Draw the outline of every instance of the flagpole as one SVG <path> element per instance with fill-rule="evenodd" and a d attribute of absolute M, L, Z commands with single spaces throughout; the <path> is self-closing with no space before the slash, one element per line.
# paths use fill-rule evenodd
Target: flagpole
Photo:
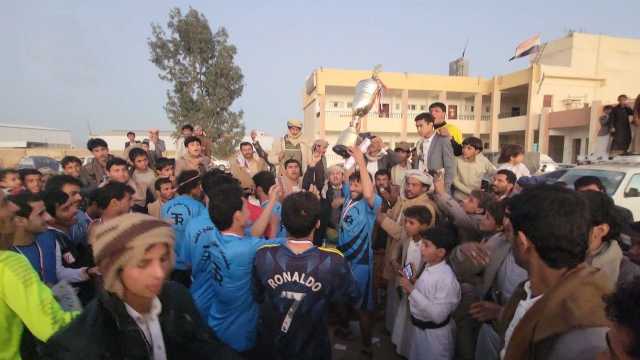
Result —
<path fill-rule="evenodd" d="M 537 53 L 536 57 L 532 63 L 534 64 L 538 64 L 548 43 L 546 41 L 542 46 L 542 47 L 538 53 Z"/>

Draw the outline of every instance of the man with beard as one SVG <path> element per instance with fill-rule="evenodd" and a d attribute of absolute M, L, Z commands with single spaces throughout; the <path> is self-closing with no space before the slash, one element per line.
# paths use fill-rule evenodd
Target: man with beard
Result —
<path fill-rule="evenodd" d="M 261 157 L 254 156 L 254 149 L 253 145 L 249 142 L 242 142 L 239 147 L 240 153 L 232 163 L 230 171 L 236 177 L 238 177 L 238 172 L 243 171 L 247 173 L 249 177 L 252 177 L 258 173 L 264 171 L 268 169 L 267 165 Z"/>
<path fill-rule="evenodd" d="M 106 141 L 100 138 L 91 138 L 87 144 L 87 148 L 92 154 L 94 158 L 87 164 L 83 167 L 80 175 L 81 181 L 89 187 L 96 187 L 107 179 L 107 162 L 112 158 Z"/>
<path fill-rule="evenodd" d="M 351 266 L 358 288 L 362 297 L 361 304 L 358 308 L 363 349 L 363 353 L 367 358 L 372 358 L 371 339 L 371 330 L 373 326 L 373 311 L 375 307 L 373 292 L 373 267 L 372 234 L 377 212 L 383 200 L 375 194 L 374 187 L 371 177 L 367 170 L 365 156 L 359 148 L 354 146 L 349 150 L 356 162 L 359 170 L 351 175 L 342 188 L 344 197 L 346 202 L 341 217 L 337 249 L 343 253 L 347 261 Z M 350 337 L 347 320 L 345 317 L 336 332 L 337 336 L 343 338 Z"/>
<path fill-rule="evenodd" d="M 511 171 L 506 169 L 502 169 L 495 174 L 493 179 L 492 190 L 497 197 L 501 201 L 508 198 L 512 195 L 513 190 L 517 180 L 516 175 Z"/>
<path fill-rule="evenodd" d="M 398 301 L 398 297 L 391 280 L 396 276 L 390 261 L 391 249 L 399 240 L 401 236 L 404 210 L 413 206 L 423 206 L 427 208 L 431 214 L 431 222 L 428 227 L 434 226 L 437 214 L 436 206 L 430 198 L 427 193 L 430 188 L 433 184 L 433 179 L 430 175 L 424 174 L 418 170 L 408 170 L 405 175 L 404 189 L 401 196 L 391 210 L 386 213 L 378 214 L 377 221 L 381 228 L 389 234 L 385 249 L 384 268 L 383 276 L 387 281 L 387 299 L 385 319 L 385 323 L 388 330 L 392 331 L 396 315 Z"/>

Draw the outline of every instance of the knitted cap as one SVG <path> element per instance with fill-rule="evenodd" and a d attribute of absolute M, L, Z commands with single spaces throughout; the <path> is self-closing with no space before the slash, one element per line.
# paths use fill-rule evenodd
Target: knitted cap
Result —
<path fill-rule="evenodd" d="M 170 260 L 170 264 L 174 264 L 174 248 L 175 233 L 169 224 L 148 215 L 136 213 L 130 213 L 114 218 L 99 225 L 90 233 L 90 242 L 92 246 L 95 261 L 102 273 L 105 290 L 115 294 L 122 298 L 124 288 L 120 276 L 120 272 L 124 266 L 137 264 L 143 258 L 146 251 L 155 244 L 167 244 Z"/>

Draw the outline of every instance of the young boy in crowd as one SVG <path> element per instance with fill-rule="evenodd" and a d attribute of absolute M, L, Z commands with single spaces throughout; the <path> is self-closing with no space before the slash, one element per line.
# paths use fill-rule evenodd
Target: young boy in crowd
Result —
<path fill-rule="evenodd" d="M 19 210 L 18 206 L 8 201 L 0 192 L 0 323 L 2 327 L 0 334 L 0 359 L 13 359 L 28 358 L 24 350 L 25 338 L 30 335 L 39 341 L 46 342 L 51 336 L 70 322 L 73 316 L 77 314 L 63 311 L 51 291 L 40 279 L 27 258 L 15 252 L 8 250 L 13 237 L 15 212 Z"/>
<path fill-rule="evenodd" d="M 213 294 L 208 319 L 208 323 L 221 340 L 237 351 L 243 353 L 251 352 L 256 342 L 258 315 L 258 308 L 252 293 L 252 269 L 257 249 L 261 246 L 273 242 L 258 238 L 268 225 L 279 190 L 275 185 L 269 191 L 269 203 L 252 227 L 250 236 L 245 235 L 245 229 L 249 214 L 246 199 L 242 188 L 236 184 L 221 185 L 210 194 L 209 214 L 213 223 L 218 230 L 210 233 L 210 237 L 198 239 L 192 260 L 194 266 L 207 267 L 209 271 L 209 281 Z"/>
<path fill-rule="evenodd" d="M 404 291 L 408 296 L 410 314 L 414 333 L 409 360 L 430 359 L 453 360 L 455 343 L 455 324 L 451 318 L 461 299 L 461 290 L 455 274 L 446 262 L 446 257 L 456 244 L 455 234 L 447 228 L 437 227 L 426 230 L 422 235 L 421 254 L 425 267 L 415 284 L 401 272 L 401 284 Z"/>
<path fill-rule="evenodd" d="M 294 159 L 290 159 L 284 162 L 284 170 L 283 175 L 277 178 L 277 182 L 282 190 L 281 201 L 287 196 L 293 193 L 299 192 L 303 189 L 302 185 L 302 181 L 301 164 L 298 160 Z"/>
<path fill-rule="evenodd" d="M 313 246 L 314 232 L 319 228 L 321 212 L 321 201 L 310 192 L 303 192 L 290 195 L 284 200 L 282 213 L 285 226 L 290 236 L 284 245 L 266 245 L 259 249 L 254 262 L 253 275 L 256 286 L 256 298 L 259 303 L 265 300 L 268 310 L 263 312 L 265 337 L 271 340 L 273 345 L 263 351 L 272 355 L 264 357 L 278 359 L 331 359 L 331 345 L 329 339 L 327 320 L 329 302 L 344 302 L 355 304 L 361 299 L 350 268 L 343 255 L 337 250 Z"/>
<path fill-rule="evenodd" d="M 84 305 L 92 299 L 95 294 L 95 289 L 92 282 L 88 281 L 90 275 L 96 275 L 96 269 L 91 269 L 94 265 L 91 250 L 86 241 L 82 243 L 75 243 L 71 237 L 71 229 L 77 223 L 76 216 L 78 210 L 77 205 L 71 197 L 61 190 L 51 190 L 42 194 L 47 212 L 53 219 L 49 222 L 49 226 L 47 230 L 36 237 L 36 241 L 42 243 L 50 241 L 55 241 L 60 252 L 62 265 L 71 277 L 65 280 L 75 283 L 74 287 L 78 289 L 78 296 Z"/>
<path fill-rule="evenodd" d="M 496 169 L 494 165 L 482 154 L 483 145 L 482 140 L 476 137 L 468 137 L 462 143 L 462 154 L 456 158 L 457 171 L 453 181 L 454 193 L 454 197 L 458 200 L 464 200 L 474 190 L 480 190 L 483 177 L 492 176 Z"/>
<path fill-rule="evenodd" d="M 61 248 L 54 237 L 43 235 L 47 230 L 47 222 L 53 220 L 46 210 L 45 204 L 40 196 L 27 192 L 16 195 L 12 196 L 8 199 L 19 208 L 15 218 L 16 233 L 13 245 L 10 249 L 25 256 L 40 275 L 41 280 L 48 285 L 54 285 L 63 280 L 71 282 L 86 281 L 89 277 L 88 268 L 73 269 L 64 267 Z"/>
<path fill-rule="evenodd" d="M 97 205 L 101 211 L 101 217 L 95 220 L 92 224 L 90 228 L 103 222 L 130 212 L 132 207 L 132 197 L 134 193 L 134 189 L 127 185 L 119 182 L 109 182 L 101 188 L 97 189 L 96 200 Z"/>
<path fill-rule="evenodd" d="M 103 183 L 107 178 L 107 162 L 113 157 L 109 152 L 107 142 L 100 138 L 92 138 L 87 143 L 87 149 L 91 152 L 94 157 L 90 162 L 83 167 L 82 181 L 86 186 L 95 187 Z"/>
<path fill-rule="evenodd" d="M 139 184 L 134 181 L 130 178 L 129 167 L 128 163 L 124 159 L 115 157 L 108 161 L 107 166 L 108 177 L 109 181 L 114 181 L 129 185 L 135 191 L 132 197 L 133 204 L 132 211 L 137 212 L 145 213 L 147 210 L 146 206 L 152 195 L 148 194 L 148 190 L 145 185 Z"/>
<path fill-rule="evenodd" d="M 411 206 L 404 210 L 404 225 L 402 234 L 399 241 L 395 242 L 391 250 L 391 264 L 396 273 L 396 276 L 392 281 L 396 282 L 393 288 L 398 290 L 400 302 L 397 306 L 396 319 L 394 323 L 391 340 L 396 346 L 397 353 L 408 358 L 411 350 L 411 339 L 412 325 L 410 315 L 408 311 L 408 300 L 406 296 L 402 296 L 402 291 L 400 285 L 399 271 L 410 277 L 414 283 L 424 266 L 424 262 L 421 255 L 421 249 L 422 233 L 428 229 L 432 220 L 431 212 L 425 206 Z"/>
<path fill-rule="evenodd" d="M 86 208 L 84 212 L 88 220 L 87 224 L 87 228 L 96 220 L 102 217 L 103 210 L 98 206 L 97 197 L 98 199 L 99 189 L 93 189 L 87 194 L 86 199 Z M 88 233 L 87 231 L 87 237 Z M 88 236 L 87 240 L 88 241 Z"/>
<path fill-rule="evenodd" d="M 19 175 L 17 170 L 13 169 L 2 169 L 0 172 L 0 189 L 7 195 L 15 195 L 19 193 L 23 190 Z"/>
<path fill-rule="evenodd" d="M 199 216 L 206 211 L 203 201 L 203 192 L 200 175 L 197 170 L 185 170 L 177 177 L 177 191 L 178 195 L 164 204 L 161 211 L 161 218 L 171 223 L 176 235 L 176 243 L 175 247 L 176 259 L 175 269 L 172 275 L 172 279 L 179 282 L 189 288 L 191 281 L 191 264 L 188 260 L 187 253 L 190 245 L 185 237 L 185 231 L 189 221 Z"/>
<path fill-rule="evenodd" d="M 208 257 L 210 253 L 206 250 L 210 247 L 201 244 L 208 244 L 214 236 L 218 236 L 218 230 L 212 221 L 208 211 L 205 211 L 198 217 L 191 220 L 187 226 L 185 232 L 185 237 L 189 245 L 189 250 L 187 253 L 188 262 L 192 263 L 191 270 L 192 283 L 189 289 L 194 299 L 195 304 L 205 320 L 207 319 L 215 293 L 211 279 L 211 264 Z M 231 184 L 238 185 L 238 180 L 227 174 L 221 173 L 215 170 L 206 173 L 202 178 L 202 185 L 209 208 L 212 204 L 211 199 L 215 190 L 225 185 Z"/>
<path fill-rule="evenodd" d="M 176 176 L 179 176 L 182 171 L 191 170 L 197 170 L 202 176 L 211 166 L 211 159 L 203 155 L 202 142 L 197 136 L 189 136 L 184 141 L 186 152 L 181 158 L 177 159 L 176 158 L 175 171 Z"/>
<path fill-rule="evenodd" d="M 76 222 L 72 225 L 69 233 L 72 242 L 79 246 L 84 246 L 88 247 L 88 229 L 93 220 L 99 218 L 99 214 L 96 216 L 94 211 L 97 207 L 95 204 L 95 194 L 92 199 L 88 199 L 87 204 L 83 204 L 83 196 L 81 192 L 83 185 L 79 178 L 68 175 L 55 175 L 48 180 L 45 186 L 45 192 L 56 190 L 61 191 L 67 194 L 73 202 L 77 209 L 75 217 Z M 88 191 L 89 195 L 96 193 L 96 188 Z M 93 209 L 90 209 L 92 202 L 94 205 Z M 86 205 L 86 209 L 80 208 Z M 92 214 L 97 217 L 92 217 Z"/>
<path fill-rule="evenodd" d="M 227 359 L 235 357 L 218 341 L 197 312 L 187 290 L 178 284 L 165 281 L 172 270 L 174 233 L 167 223 L 143 214 L 129 214 L 109 221 L 97 227 L 91 237 L 94 255 L 103 277 L 103 289 L 78 318 L 48 341 L 44 353 L 44 359 L 64 359 L 75 357 L 86 359 L 97 359 L 108 355 L 116 359 L 132 358 L 145 359 Z"/>
<path fill-rule="evenodd" d="M 269 189 L 275 184 L 276 180 L 275 175 L 267 171 L 261 171 L 254 175 L 253 179 L 256 188 L 255 193 L 258 200 L 260 201 L 260 205 L 263 209 L 267 207 L 269 203 Z M 283 238 L 287 237 L 287 232 L 281 221 L 282 213 L 282 204 L 277 200 L 273 208 L 273 215 L 272 220 L 267 229 L 266 232 L 267 237 L 272 238 Z"/>
<path fill-rule="evenodd" d="M 157 177 L 164 177 L 169 178 L 175 185 L 175 160 L 164 157 L 160 157 L 156 162 L 155 167 L 157 173 Z"/>
<path fill-rule="evenodd" d="M 42 178 L 42 173 L 36 169 L 21 169 L 17 171 L 24 189 L 34 194 L 39 194 L 42 190 L 43 185 Z"/>
<path fill-rule="evenodd" d="M 148 210 L 148 214 L 156 218 L 161 218 L 161 214 L 162 206 L 167 202 L 171 200 L 175 195 L 175 190 L 173 186 L 173 182 L 169 178 L 165 177 L 161 177 L 155 180 L 154 187 L 156 195 L 156 201 L 155 201 L 147 206 Z"/>
<path fill-rule="evenodd" d="M 434 187 L 435 191 L 433 197 L 442 214 L 447 217 L 452 224 L 456 226 L 459 243 L 476 242 L 480 240 L 484 233 L 480 229 L 480 223 L 484 217 L 486 206 L 491 202 L 496 201 L 496 197 L 491 193 L 481 191 L 476 189 L 472 191 L 460 202 L 450 195 L 448 190 L 445 188 L 444 179 L 440 176 L 434 177 Z"/>
<path fill-rule="evenodd" d="M 372 357 L 371 340 L 371 330 L 373 326 L 372 313 L 375 307 L 373 292 L 373 262 L 372 233 L 376 218 L 376 214 L 382 203 L 382 198 L 375 194 L 373 182 L 368 172 L 364 155 L 358 147 L 352 147 L 350 151 L 355 160 L 359 170 L 351 175 L 348 182 L 343 187 L 343 196 L 345 200 L 344 209 L 341 216 L 339 236 L 337 247 L 344 255 L 351 267 L 362 297 L 361 305 L 359 307 L 360 327 L 362 336 L 363 354 L 368 357 Z M 350 338 L 348 327 L 347 318 L 343 317 L 341 326 L 336 331 L 337 337 Z"/>
<path fill-rule="evenodd" d="M 134 169 L 131 177 L 134 182 L 138 185 L 145 188 L 145 192 L 149 192 L 153 194 L 154 185 L 156 178 L 155 172 L 149 168 L 149 156 L 147 152 L 139 148 L 133 148 L 129 153 L 129 158 L 134 167 Z"/>
<path fill-rule="evenodd" d="M 65 156 L 60 162 L 62 167 L 63 173 L 67 175 L 71 176 L 75 178 L 80 178 L 82 163 L 80 159 L 74 156 Z"/>

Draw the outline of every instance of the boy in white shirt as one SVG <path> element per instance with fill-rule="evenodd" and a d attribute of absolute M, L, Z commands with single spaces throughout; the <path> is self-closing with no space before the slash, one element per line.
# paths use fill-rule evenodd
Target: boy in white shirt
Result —
<path fill-rule="evenodd" d="M 391 264 L 397 272 L 408 266 L 411 268 L 412 277 L 411 281 L 416 281 L 424 266 L 424 261 L 421 254 L 422 242 L 421 234 L 429 228 L 432 221 L 431 213 L 425 206 L 411 206 L 404 210 L 404 225 L 400 240 L 395 242 L 391 249 Z M 387 308 L 387 311 L 396 311 L 395 319 L 392 331 L 392 341 L 396 346 L 397 353 L 404 357 L 408 357 L 411 350 L 411 334 L 413 330 L 408 304 L 408 296 L 402 296 L 400 285 L 400 278 L 406 276 L 398 274 L 397 278 L 389 281 L 394 281 L 394 287 L 398 292 L 398 300 L 390 304 L 394 308 Z"/>
<path fill-rule="evenodd" d="M 412 344 L 409 360 L 427 359 L 453 359 L 455 344 L 455 323 L 450 317 L 462 298 L 459 284 L 454 273 L 445 260 L 448 254 L 456 244 L 456 235 L 448 228 L 437 227 L 426 230 L 422 235 L 421 254 L 425 264 L 425 268 L 414 285 L 407 277 L 403 276 L 401 283 L 403 289 L 409 296 L 409 306 L 413 327 Z"/>

